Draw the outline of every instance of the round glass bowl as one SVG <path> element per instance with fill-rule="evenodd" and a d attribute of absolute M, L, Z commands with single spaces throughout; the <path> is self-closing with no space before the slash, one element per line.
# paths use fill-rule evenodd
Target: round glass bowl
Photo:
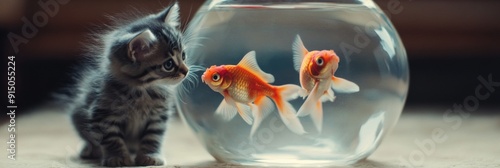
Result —
<path fill-rule="evenodd" d="M 370 0 L 332 0 L 328 1 L 272 0 L 268 1 L 254 0 L 209 0 L 199 10 L 190 23 L 185 33 L 187 46 L 186 51 L 188 55 L 187 63 L 191 66 L 191 74 L 178 89 L 178 106 L 182 116 L 211 154 L 219 161 L 260 166 L 318 166 L 351 164 L 367 157 L 377 148 L 383 138 L 397 122 L 405 102 L 409 81 L 409 70 L 405 50 L 397 33 L 389 20 L 375 3 Z M 278 86 L 288 84 L 301 85 L 299 72 L 294 68 L 294 43 L 298 34 L 308 51 L 333 50 L 339 58 L 338 67 L 334 75 L 355 83 L 360 89 L 356 92 L 344 93 L 335 91 L 335 101 L 327 100 L 322 103 L 323 111 L 321 130 L 317 129 L 310 116 L 297 116 L 306 133 L 300 134 L 290 130 L 283 122 L 275 107 L 265 118 L 252 136 L 250 136 L 252 125 L 246 123 L 238 113 L 229 121 L 214 112 L 224 99 L 222 94 L 211 89 L 201 78 L 206 69 L 214 65 L 237 65 L 248 52 L 255 51 L 255 59 L 261 70 L 274 76 L 275 81 L 271 85 Z M 304 104 L 305 99 L 299 97 L 288 101 L 296 111 Z"/>

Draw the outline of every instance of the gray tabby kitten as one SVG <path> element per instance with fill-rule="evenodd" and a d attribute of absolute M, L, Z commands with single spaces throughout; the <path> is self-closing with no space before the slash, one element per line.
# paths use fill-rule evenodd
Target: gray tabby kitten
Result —
<path fill-rule="evenodd" d="M 79 155 L 85 159 L 101 159 L 102 166 L 129 166 L 164 165 L 164 160 L 160 153 L 167 120 L 175 102 L 171 92 L 173 86 L 179 84 L 187 75 L 188 69 L 184 62 L 185 56 L 182 43 L 182 35 L 178 29 L 179 23 L 179 10 L 177 2 L 160 13 L 147 16 L 123 26 L 116 27 L 103 38 L 103 43 L 98 52 L 95 66 L 89 68 L 84 74 L 78 89 L 79 93 L 74 101 L 71 118 L 80 136 L 87 142 Z"/>

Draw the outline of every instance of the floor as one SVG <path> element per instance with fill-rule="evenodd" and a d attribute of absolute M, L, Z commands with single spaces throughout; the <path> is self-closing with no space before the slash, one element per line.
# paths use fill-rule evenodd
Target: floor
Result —
<path fill-rule="evenodd" d="M 443 117 L 446 111 L 431 110 L 419 110 L 405 111 L 394 129 L 385 139 L 377 150 L 367 159 L 348 167 L 441 167 L 500 167 L 500 115 L 486 115 L 470 113 L 470 116 L 454 114 Z M 66 115 L 56 112 L 38 112 L 31 115 L 26 115 L 16 118 L 16 160 L 7 159 L 7 151 L 0 155 L 0 167 L 84 167 L 95 166 L 95 164 L 80 160 L 77 156 L 78 151 L 82 143 L 73 130 Z M 236 165 L 216 162 L 204 149 L 190 130 L 177 118 L 171 121 L 164 148 L 168 162 L 166 167 L 245 167 Z M 4 140 L 9 142 L 8 125 L 4 124 L 0 129 L 0 136 Z M 0 149 L 8 149 L 8 143 L 0 143 Z"/>

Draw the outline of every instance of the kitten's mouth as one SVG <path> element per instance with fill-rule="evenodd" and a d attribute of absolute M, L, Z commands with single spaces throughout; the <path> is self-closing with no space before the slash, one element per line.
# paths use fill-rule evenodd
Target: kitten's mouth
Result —
<path fill-rule="evenodd" d="M 182 74 L 177 78 L 182 79 L 183 79 L 187 77 L 187 75 L 186 74 Z"/>
<path fill-rule="evenodd" d="M 177 85 L 182 83 L 182 82 L 186 77 L 186 75 L 180 74 L 179 76 L 175 77 L 172 78 L 169 83 L 173 85 Z"/>

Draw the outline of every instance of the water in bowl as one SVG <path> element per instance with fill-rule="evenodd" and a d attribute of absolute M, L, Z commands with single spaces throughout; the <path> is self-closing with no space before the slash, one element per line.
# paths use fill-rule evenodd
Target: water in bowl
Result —
<path fill-rule="evenodd" d="M 193 73 L 190 80 L 185 80 L 182 85 L 189 90 L 178 89 L 179 98 L 178 103 L 180 112 L 187 123 L 194 131 L 212 155 L 221 161 L 251 165 L 278 165 L 282 166 L 321 165 L 340 165 L 349 164 L 364 158 L 373 152 L 387 133 L 395 124 L 402 110 L 406 97 L 408 85 L 408 65 L 404 48 L 393 26 L 377 6 L 370 1 L 359 3 L 286 3 L 258 4 L 206 3 L 199 11 L 189 25 L 186 33 L 190 38 L 187 51 L 189 64 L 204 67 Z M 307 133 L 303 135 L 295 134 L 284 125 L 276 110 L 266 117 L 253 137 L 249 137 L 251 127 L 238 115 L 228 122 L 215 115 L 215 110 L 223 99 L 222 95 L 212 90 L 199 79 L 205 69 L 213 65 L 236 65 L 248 51 L 255 51 L 258 64 L 263 71 L 274 75 L 275 79 L 273 85 L 294 84 L 299 85 L 299 73 L 294 70 L 292 44 L 296 35 L 300 35 L 307 50 L 334 50 L 340 58 L 339 68 L 334 75 L 354 82 L 360 87 L 360 91 L 355 93 L 335 93 L 336 101 L 323 103 L 323 121 L 322 132 L 317 131 L 309 116 L 299 118 Z M 289 102 L 298 110 L 304 101 L 301 97 Z"/>

